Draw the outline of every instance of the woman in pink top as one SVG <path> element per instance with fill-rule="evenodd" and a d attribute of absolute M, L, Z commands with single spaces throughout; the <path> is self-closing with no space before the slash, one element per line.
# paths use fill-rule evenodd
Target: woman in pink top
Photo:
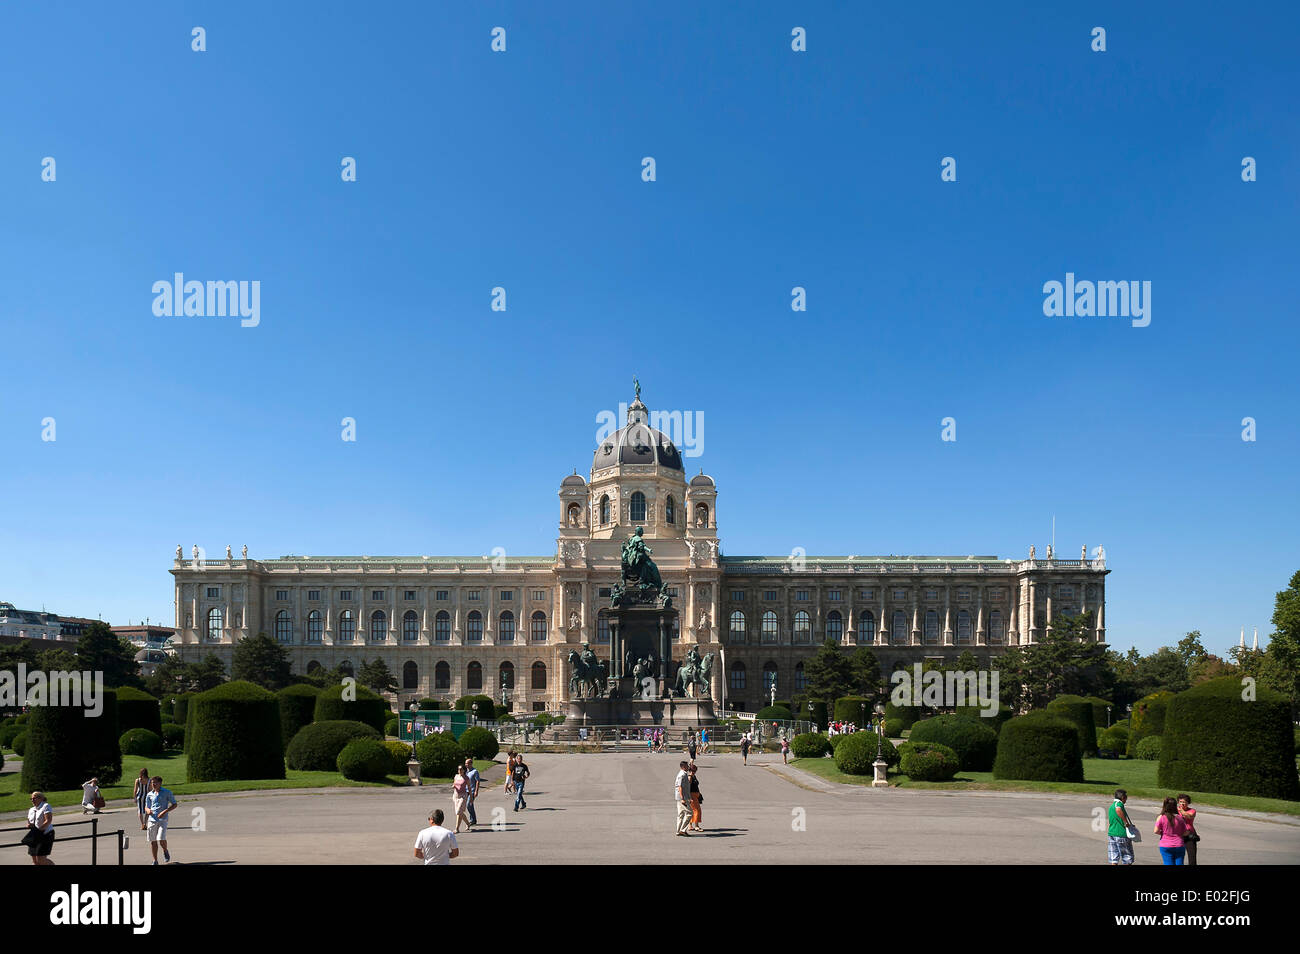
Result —
<path fill-rule="evenodd" d="M 1154 833 L 1160 836 L 1159 849 L 1165 865 L 1183 865 L 1186 850 L 1183 839 L 1188 830 L 1187 822 L 1179 815 L 1177 800 L 1173 797 L 1166 797 L 1163 802 L 1162 811 L 1156 822 Z"/>

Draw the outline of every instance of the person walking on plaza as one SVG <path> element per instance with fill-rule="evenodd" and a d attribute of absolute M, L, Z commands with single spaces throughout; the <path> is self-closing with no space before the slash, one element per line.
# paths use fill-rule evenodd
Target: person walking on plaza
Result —
<path fill-rule="evenodd" d="M 514 750 L 509 750 L 506 765 L 506 777 L 504 789 L 507 794 L 513 792 L 513 783 L 512 779 L 513 773 L 513 768 L 516 758 L 516 754 Z"/>
<path fill-rule="evenodd" d="M 1165 865 L 1183 865 L 1186 849 L 1184 843 L 1184 837 L 1188 830 L 1188 823 L 1178 814 L 1178 801 L 1171 796 L 1164 799 L 1161 813 L 1155 823 L 1154 834 L 1160 836 L 1159 849 Z"/>
<path fill-rule="evenodd" d="M 150 779 L 147 772 L 147 768 L 141 768 L 139 776 L 134 780 L 133 797 L 136 802 L 141 831 L 147 829 L 146 799 L 150 788 Z"/>
<path fill-rule="evenodd" d="M 30 797 L 33 806 L 27 812 L 28 832 L 22 837 L 22 843 L 27 847 L 34 866 L 49 866 L 54 865 L 50 857 L 55 836 L 52 811 L 42 791 L 33 791 Z"/>
<path fill-rule="evenodd" d="M 1189 866 L 1196 866 L 1197 843 L 1201 840 L 1195 829 L 1196 810 L 1190 806 L 1190 796 L 1186 794 L 1179 794 L 1178 799 L 1178 811 L 1180 816 L 1187 825 L 1187 830 L 1184 836 L 1184 845 L 1186 849 L 1185 864 Z"/>
<path fill-rule="evenodd" d="M 481 776 L 474 765 L 472 757 L 467 757 L 465 763 L 465 776 L 467 784 L 467 808 L 470 827 L 478 824 L 476 816 L 475 803 L 479 791 Z"/>
<path fill-rule="evenodd" d="M 690 824 L 691 814 L 689 764 L 684 760 L 679 763 L 679 768 L 674 785 L 674 795 L 676 802 L 677 813 L 676 836 L 688 836 L 688 828 Z"/>
<path fill-rule="evenodd" d="M 694 733 L 692 732 L 688 738 L 687 747 L 687 752 L 689 760 L 693 763 L 696 757 L 697 751 L 697 745 Z"/>
<path fill-rule="evenodd" d="M 83 814 L 98 814 L 100 810 L 98 804 L 100 796 L 100 791 L 97 777 L 95 777 L 82 784 L 83 794 L 82 804 Z"/>
<path fill-rule="evenodd" d="M 709 732 L 708 728 L 703 728 L 700 736 L 701 744 L 701 750 L 702 754 L 708 754 Z"/>
<path fill-rule="evenodd" d="M 1108 810 L 1108 858 L 1111 865 L 1132 865 L 1134 861 L 1133 845 L 1130 831 L 1137 831 L 1125 808 L 1128 793 L 1123 789 L 1118 789 L 1114 794 L 1114 798 Z"/>
<path fill-rule="evenodd" d="M 748 733 L 746 733 L 741 736 L 740 748 L 742 756 L 742 761 L 743 765 L 747 766 L 747 759 L 750 748 L 750 738 Z"/>
<path fill-rule="evenodd" d="M 146 798 L 146 814 L 148 819 L 147 840 L 150 845 L 154 865 L 158 864 L 157 856 L 159 844 L 163 847 L 164 863 L 170 863 L 171 857 L 168 849 L 167 832 L 169 815 L 177 806 L 177 802 L 172 792 L 162 786 L 162 776 L 154 776 L 151 780 L 151 789 Z"/>
<path fill-rule="evenodd" d="M 781 737 L 781 752 L 783 760 L 783 764 L 788 764 L 788 755 L 790 746 L 788 738 L 783 734 Z"/>
<path fill-rule="evenodd" d="M 467 795 L 468 783 L 465 774 L 465 769 L 463 765 L 458 765 L 453 783 L 453 805 L 456 817 L 455 834 L 460 834 L 462 819 L 469 828 L 469 817 L 467 809 Z"/>
<path fill-rule="evenodd" d="M 454 833 L 443 827 L 444 815 L 443 810 L 435 809 L 428 817 L 429 825 L 417 834 L 414 849 L 414 857 L 423 861 L 425 865 L 449 865 L 451 859 L 458 857 L 459 849 Z"/>
<path fill-rule="evenodd" d="M 524 798 L 526 782 L 531 774 L 521 754 L 517 756 L 512 771 L 512 778 L 516 795 L 514 811 L 527 808 L 527 804 Z"/>
<path fill-rule="evenodd" d="M 701 825 L 702 817 L 702 796 L 699 785 L 697 768 L 692 760 L 688 768 L 690 797 L 692 810 L 689 830 L 697 832 L 703 832 Z"/>

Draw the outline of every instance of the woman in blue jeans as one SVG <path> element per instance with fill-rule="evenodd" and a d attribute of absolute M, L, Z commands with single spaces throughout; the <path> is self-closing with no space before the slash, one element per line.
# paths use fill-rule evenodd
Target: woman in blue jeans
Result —
<path fill-rule="evenodd" d="M 1187 822 L 1179 815 L 1177 799 L 1167 796 L 1163 802 L 1162 811 L 1156 822 L 1153 834 L 1160 835 L 1159 848 L 1165 865 L 1183 865 L 1186 848 L 1183 840 L 1188 830 Z"/>
<path fill-rule="evenodd" d="M 516 756 L 515 762 L 512 770 L 511 779 L 516 795 L 514 811 L 518 811 L 522 808 L 526 809 L 527 805 L 524 799 L 525 783 L 530 774 L 529 770 L 521 754 Z"/>

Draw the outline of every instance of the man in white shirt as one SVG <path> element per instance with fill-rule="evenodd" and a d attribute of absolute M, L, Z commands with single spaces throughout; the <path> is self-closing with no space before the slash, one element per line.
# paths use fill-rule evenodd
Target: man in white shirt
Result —
<path fill-rule="evenodd" d="M 684 837 L 688 836 L 687 828 L 691 819 L 689 768 L 688 762 L 682 760 L 679 764 L 679 771 L 676 777 L 674 791 L 677 804 L 677 826 L 676 835 Z"/>
<path fill-rule="evenodd" d="M 455 835 L 442 825 L 445 816 L 441 809 L 436 809 L 428 816 L 429 826 L 419 832 L 415 841 L 414 858 L 423 860 L 425 865 L 449 865 L 451 859 L 458 857 L 459 851 Z"/>

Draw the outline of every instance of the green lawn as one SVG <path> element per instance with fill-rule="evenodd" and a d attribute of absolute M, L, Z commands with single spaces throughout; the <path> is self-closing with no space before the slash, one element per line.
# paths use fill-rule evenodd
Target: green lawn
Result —
<path fill-rule="evenodd" d="M 919 782 L 891 772 L 889 779 L 891 786 L 916 789 L 1022 791 L 1112 795 L 1116 788 L 1126 788 L 1130 798 L 1159 799 L 1176 793 L 1159 787 L 1157 781 L 1157 762 L 1142 760 L 1117 760 L 1083 759 L 1085 782 L 1076 783 L 994 780 L 991 772 L 961 772 L 952 782 Z M 1208 793 L 1189 792 L 1194 806 L 1213 806 L 1296 815 L 1300 815 L 1300 802 L 1277 799 Z M 872 775 L 852 776 L 840 772 L 832 758 L 792 759 L 791 764 L 831 781 L 847 784 L 871 785 Z"/>
<path fill-rule="evenodd" d="M 314 772 L 287 770 L 285 779 L 246 780 L 194 783 L 185 783 L 187 758 L 182 752 L 153 758 L 124 755 L 122 782 L 116 785 L 102 787 L 102 793 L 108 801 L 131 798 L 134 779 L 142 768 L 147 768 L 151 775 L 162 775 L 165 785 L 178 797 L 208 793 L 256 790 L 334 787 L 395 787 L 409 785 L 407 776 L 390 776 L 381 782 L 358 782 L 345 779 L 339 772 Z M 22 790 L 20 773 L 0 774 L 0 811 L 24 810 L 30 807 L 30 793 Z M 81 804 L 82 792 L 80 788 L 74 790 L 44 793 L 52 807 L 75 806 Z M 476 760 L 476 767 L 482 772 L 496 764 L 489 760 Z M 424 785 L 451 784 L 451 779 L 426 779 Z"/>

